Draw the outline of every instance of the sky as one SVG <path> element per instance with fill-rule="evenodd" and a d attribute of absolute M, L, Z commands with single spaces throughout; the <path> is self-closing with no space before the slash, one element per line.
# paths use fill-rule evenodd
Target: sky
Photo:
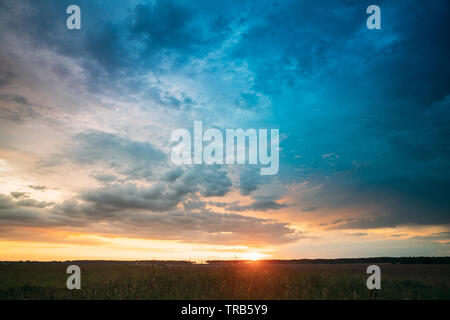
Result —
<path fill-rule="evenodd" d="M 166 0 L 144 1 L 56 1 L 0 0 L 0 260 L 122 259 L 126 260 L 173 259 L 200 261 L 215 259 L 278 259 L 395 256 L 447 256 L 450 252 L 450 50 L 449 36 L 450 6 L 448 1 L 285 1 L 182 1 Z M 280 129 L 279 170 L 276 175 L 262 176 L 258 165 L 175 165 L 170 159 L 172 131 L 182 127 L 192 131 L 194 121 L 202 121 L 204 128 L 230 129 Z M 74 3 L 81 8 L 81 30 L 66 29 L 66 8 Z M 374 4 L 381 8 L 381 29 L 367 29 L 367 6 Z"/>

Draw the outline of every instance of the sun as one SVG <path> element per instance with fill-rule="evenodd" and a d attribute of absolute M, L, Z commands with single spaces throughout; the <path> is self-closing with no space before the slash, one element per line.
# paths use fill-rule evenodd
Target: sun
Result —
<path fill-rule="evenodd" d="M 245 260 L 247 260 L 256 261 L 261 259 L 265 257 L 267 255 L 257 252 L 247 252 L 249 253 L 245 253 L 242 258 Z"/>

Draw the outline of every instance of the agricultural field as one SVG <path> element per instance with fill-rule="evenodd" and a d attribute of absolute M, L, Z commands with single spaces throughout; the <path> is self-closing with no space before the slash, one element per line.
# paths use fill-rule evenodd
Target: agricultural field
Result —
<path fill-rule="evenodd" d="M 379 264 L 382 272 L 381 290 L 368 290 L 366 286 L 366 272 L 367 264 L 279 264 L 260 261 L 235 264 L 194 264 L 120 263 L 93 263 L 79 264 L 81 271 L 81 290 L 68 290 L 66 286 L 68 263 L 28 263 L 6 262 L 0 263 L 0 299 L 228 299 L 419 299 L 450 299 L 450 264 Z"/>

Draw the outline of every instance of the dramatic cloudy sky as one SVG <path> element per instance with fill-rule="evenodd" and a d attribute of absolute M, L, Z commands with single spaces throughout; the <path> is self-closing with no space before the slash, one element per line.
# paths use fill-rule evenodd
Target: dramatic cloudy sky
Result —
<path fill-rule="evenodd" d="M 52 1 L 0 0 L 0 259 L 157 259 L 276 258 L 450 255 L 450 48 L 449 37 L 450 5 L 447 0 L 423 1 L 248 1 L 172 0 L 138 1 Z M 177 128 L 192 129 L 194 120 L 202 120 L 204 128 L 278 128 L 280 132 L 280 170 L 276 176 L 261 176 L 257 165 L 175 166 L 170 160 L 170 133 Z M 73 3 L 81 7 L 82 31 L 66 29 L 66 8 Z M 381 7 L 382 30 L 368 30 L 366 8 L 373 3 Z"/>

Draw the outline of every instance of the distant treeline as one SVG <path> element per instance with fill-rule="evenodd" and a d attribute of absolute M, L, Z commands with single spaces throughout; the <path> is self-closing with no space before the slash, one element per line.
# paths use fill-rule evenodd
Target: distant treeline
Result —
<path fill-rule="evenodd" d="M 450 257 L 373 257 L 371 258 L 349 258 L 327 259 L 302 259 L 280 260 L 261 260 L 261 262 L 273 264 L 347 264 L 366 263 L 368 264 L 375 263 L 382 264 L 380 263 L 399 264 L 450 264 Z M 251 262 L 246 260 L 211 260 L 206 262 L 209 264 L 219 264 L 238 263 L 242 263 Z"/>

